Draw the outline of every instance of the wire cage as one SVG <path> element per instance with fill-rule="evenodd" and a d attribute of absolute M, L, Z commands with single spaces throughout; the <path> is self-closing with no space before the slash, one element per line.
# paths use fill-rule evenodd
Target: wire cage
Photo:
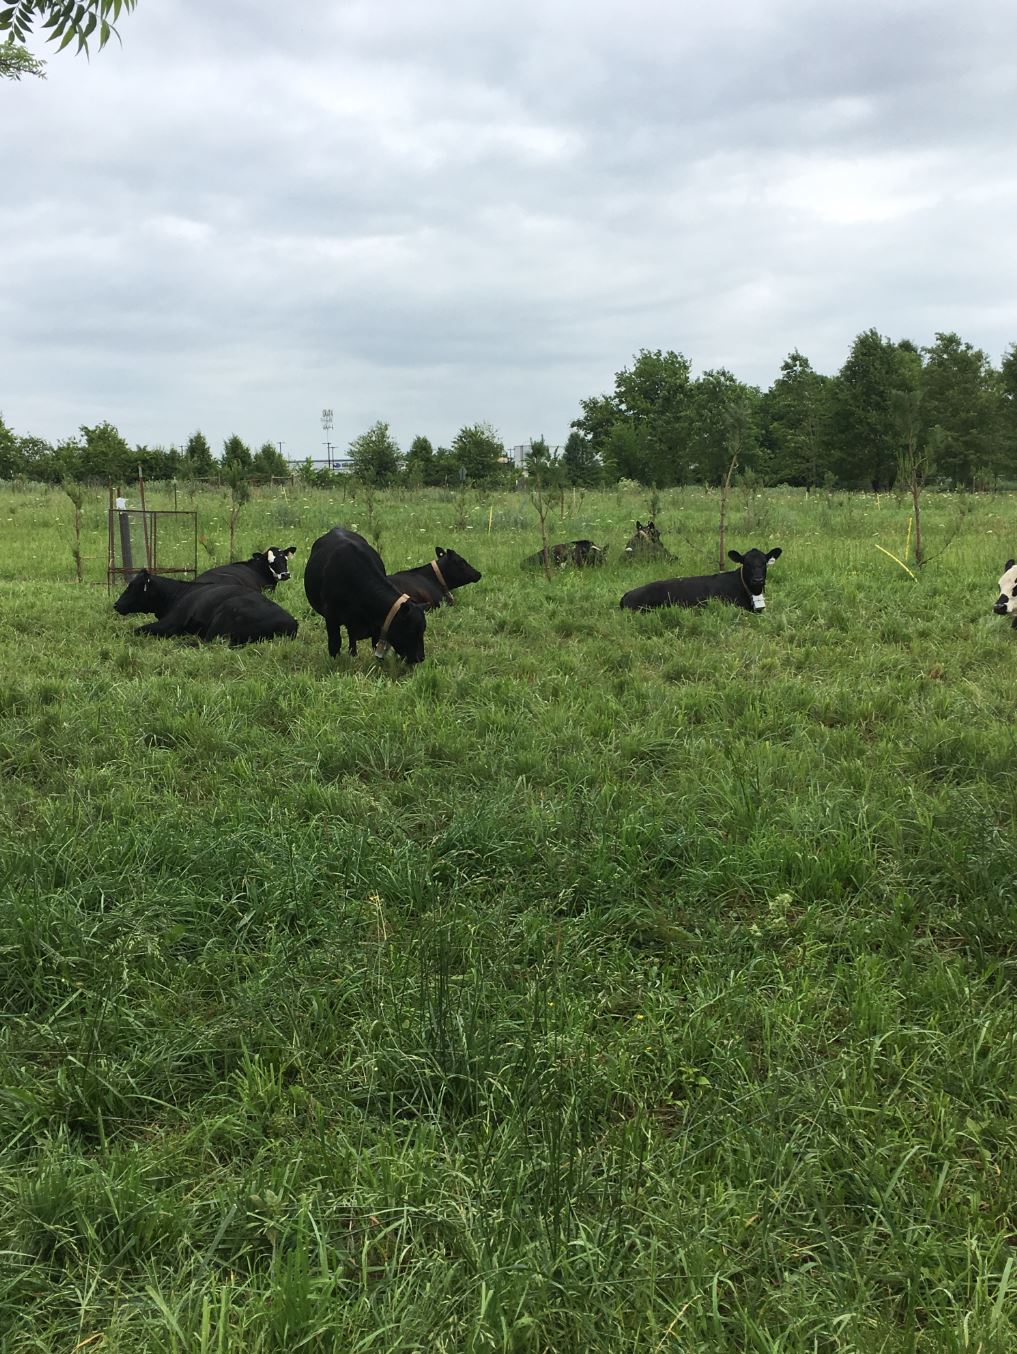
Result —
<path fill-rule="evenodd" d="M 115 497 L 111 489 L 108 516 L 108 558 L 107 589 L 111 590 L 115 580 L 127 583 L 143 569 L 153 573 L 195 579 L 197 572 L 197 512 L 184 510 L 152 510 L 145 507 L 127 508 L 125 498 Z"/>

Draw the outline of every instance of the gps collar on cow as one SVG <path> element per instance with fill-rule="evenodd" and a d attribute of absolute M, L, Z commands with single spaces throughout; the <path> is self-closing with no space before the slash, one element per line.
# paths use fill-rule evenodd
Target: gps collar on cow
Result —
<path fill-rule="evenodd" d="M 403 593 L 398 597 L 389 610 L 382 625 L 378 640 L 374 649 L 375 658 L 382 659 L 390 646 L 386 637 L 390 626 L 396 614 L 402 605 L 411 600 L 409 594 Z"/>

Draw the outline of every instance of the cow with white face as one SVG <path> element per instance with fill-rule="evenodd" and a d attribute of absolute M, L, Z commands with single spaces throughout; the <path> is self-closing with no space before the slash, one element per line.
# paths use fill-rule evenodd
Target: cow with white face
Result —
<path fill-rule="evenodd" d="M 194 581 L 201 585 L 229 585 L 261 592 L 274 589 L 278 583 L 290 579 L 289 556 L 296 554 L 296 545 L 284 548 L 271 547 L 263 553 L 255 552 L 249 560 L 213 567 L 198 575 Z"/>
<path fill-rule="evenodd" d="M 1017 562 L 1011 558 L 1007 562 L 1003 573 L 999 580 L 999 595 L 993 609 L 996 614 L 1003 615 L 1014 615 L 1013 628 L 1017 629 Z"/>

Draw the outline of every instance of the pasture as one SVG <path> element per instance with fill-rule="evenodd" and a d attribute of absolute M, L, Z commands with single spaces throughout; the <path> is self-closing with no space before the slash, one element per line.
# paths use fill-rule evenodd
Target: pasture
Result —
<path fill-rule="evenodd" d="M 641 490 L 570 494 L 548 517 L 549 541 L 588 537 L 611 548 L 604 568 L 544 575 L 519 565 L 541 542 L 525 495 L 393 491 L 366 499 L 299 487 L 256 492 L 237 523 L 238 553 L 297 542 L 292 579 L 274 595 L 301 623 L 297 639 L 241 649 L 139 638 L 107 597 L 105 494 L 86 495 L 81 536 L 85 583 L 74 584 L 72 505 L 60 491 L 0 486 L 0 1341 L 5 1352 L 554 1352 L 1010 1351 L 1017 1348 L 1017 1043 L 1017 873 L 1013 693 L 1017 636 L 992 610 L 999 573 L 1017 543 L 1017 502 L 1010 496 L 926 496 L 926 549 L 958 534 L 915 583 L 875 545 L 901 553 L 909 508 L 892 497 L 736 491 L 729 509 L 728 546 L 784 550 L 767 583 L 767 611 L 620 612 L 621 593 L 653 578 L 716 568 L 717 493 L 663 492 L 655 517 L 676 564 L 622 564 L 622 543 L 651 506 Z M 428 620 L 423 665 L 327 658 L 323 622 L 308 609 L 300 579 L 311 541 L 336 522 L 376 539 L 390 571 L 428 561 L 436 544 L 460 550 L 484 575 Z M 199 568 L 226 561 L 228 498 L 220 491 L 179 492 L 200 514 Z M 173 506 L 157 486 L 148 506 Z"/>

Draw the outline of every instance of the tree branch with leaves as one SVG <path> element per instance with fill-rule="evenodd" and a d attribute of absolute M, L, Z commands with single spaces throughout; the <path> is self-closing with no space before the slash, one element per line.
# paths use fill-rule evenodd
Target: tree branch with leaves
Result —
<path fill-rule="evenodd" d="M 0 77 L 19 79 L 22 74 L 43 75 L 42 64 L 26 50 L 25 44 L 37 26 L 45 35 L 47 41 L 58 43 L 58 52 L 76 41 L 76 51 L 88 54 L 90 41 L 96 41 L 100 51 L 113 36 L 119 37 L 115 25 L 122 13 L 129 13 L 135 9 L 138 0 L 18 0 L 15 4 L 0 8 L 0 34 L 7 33 L 7 40 L 0 47 Z"/>

